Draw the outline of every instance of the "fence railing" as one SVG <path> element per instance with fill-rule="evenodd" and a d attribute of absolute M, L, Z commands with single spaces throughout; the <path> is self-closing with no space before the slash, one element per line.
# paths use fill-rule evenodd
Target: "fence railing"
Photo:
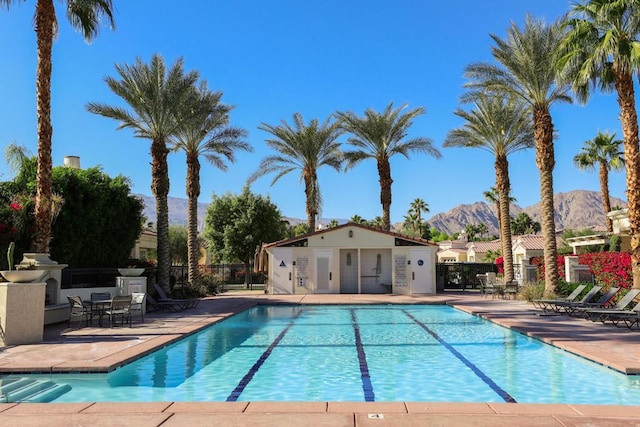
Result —
<path fill-rule="evenodd" d="M 492 263 L 436 263 L 436 282 L 439 293 L 446 288 L 463 289 L 480 287 L 480 282 L 477 277 L 478 274 L 485 274 L 488 272 L 496 272 L 497 274 L 498 269 L 496 265 Z"/>

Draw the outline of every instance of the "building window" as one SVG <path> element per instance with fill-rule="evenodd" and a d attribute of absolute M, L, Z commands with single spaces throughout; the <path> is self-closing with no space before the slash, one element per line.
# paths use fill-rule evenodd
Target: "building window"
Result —
<path fill-rule="evenodd" d="M 377 254 L 376 262 L 376 266 L 375 270 L 376 274 L 381 274 L 381 254 Z"/>
<path fill-rule="evenodd" d="M 351 253 L 347 253 L 346 258 L 346 264 L 347 266 L 351 266 L 352 262 L 352 260 Z"/>

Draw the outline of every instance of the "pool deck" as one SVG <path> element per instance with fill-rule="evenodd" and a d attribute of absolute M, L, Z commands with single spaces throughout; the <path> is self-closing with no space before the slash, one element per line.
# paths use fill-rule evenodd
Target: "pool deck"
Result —
<path fill-rule="evenodd" d="M 134 323 L 133 327 L 67 329 L 65 325 L 46 326 L 44 343 L 0 348 L 0 373 L 75 371 L 108 371 L 227 317 L 258 304 L 280 303 L 301 304 L 358 304 L 381 303 L 408 304 L 439 304 L 446 303 L 626 373 L 640 373 L 640 330 L 631 330 L 564 316 L 539 316 L 531 305 L 520 301 L 486 298 L 474 292 L 448 292 L 444 294 L 417 296 L 385 295 L 266 295 L 261 293 L 237 292 L 202 300 L 197 308 L 178 313 L 150 313 L 143 324 Z M 40 426 L 51 425 L 101 425 L 172 426 L 187 425 L 246 426 L 358 426 L 501 426 L 506 425 L 529 426 L 617 426 L 640 425 L 640 406 L 620 406 L 557 404 L 386 402 L 175 402 L 121 403 L 97 402 L 57 404 L 0 403 L 0 425 Z"/>

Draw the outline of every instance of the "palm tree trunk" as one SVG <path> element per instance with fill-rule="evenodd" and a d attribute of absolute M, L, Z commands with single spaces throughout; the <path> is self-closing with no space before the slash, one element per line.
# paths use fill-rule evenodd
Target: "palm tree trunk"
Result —
<path fill-rule="evenodd" d="M 200 184 L 199 179 L 200 165 L 197 154 L 195 155 L 187 153 L 187 185 L 188 207 L 187 228 L 188 232 L 187 236 L 188 256 L 188 281 L 193 284 L 198 276 L 198 261 L 199 257 L 198 232 L 198 198 L 200 194 Z"/>
<path fill-rule="evenodd" d="M 383 228 L 386 232 L 390 230 L 390 208 L 392 200 L 391 186 L 393 182 L 390 171 L 390 165 L 388 159 L 385 158 L 378 161 L 378 166 L 380 189 L 381 187 L 380 199 L 383 211 L 382 219 L 383 223 Z"/>
<path fill-rule="evenodd" d="M 55 21 L 55 8 L 52 0 L 38 0 L 35 13 L 38 57 L 37 62 L 37 79 L 36 84 L 38 151 L 37 156 L 37 186 L 35 210 L 35 230 L 33 244 L 33 251 L 43 253 L 48 253 L 51 236 L 52 214 L 51 210 L 52 194 L 52 157 L 51 93 L 52 51 Z"/>
<path fill-rule="evenodd" d="M 633 278 L 633 288 L 640 289 L 640 191 L 640 158 L 638 132 L 638 122 L 635 104 L 635 99 L 632 75 L 624 73 L 617 73 L 614 66 L 615 84 L 618 96 L 618 102 L 620 110 L 620 117 L 624 138 L 623 142 L 626 171 L 626 190 L 628 207 L 631 261 Z"/>
<path fill-rule="evenodd" d="M 606 165 L 604 162 L 600 162 L 599 169 L 599 174 L 601 190 L 603 206 L 604 210 L 606 225 L 606 231 L 610 233 L 613 232 L 612 222 L 611 218 L 607 217 L 607 213 L 611 211 L 610 199 L 609 195 L 608 182 L 608 170 Z"/>
<path fill-rule="evenodd" d="M 304 175 L 305 186 L 306 206 L 306 210 L 309 229 L 309 232 L 312 233 L 316 231 L 316 222 L 317 208 L 315 205 L 315 192 L 313 178 L 312 174 L 307 171 Z"/>
<path fill-rule="evenodd" d="M 508 168 L 508 161 L 506 155 L 496 155 L 496 160 L 494 165 L 496 174 L 496 185 L 499 196 L 499 217 L 505 218 L 509 218 L 509 200 L 510 186 Z M 510 221 L 500 221 L 500 235 L 503 259 L 504 261 L 504 278 L 505 282 L 510 282 L 514 280 L 513 256 L 511 234 Z"/>
<path fill-rule="evenodd" d="M 556 241 L 553 194 L 553 171 L 555 163 L 553 140 L 553 124 L 548 108 L 535 108 L 534 113 L 534 136 L 536 147 L 536 163 L 539 171 L 540 179 L 541 209 L 541 229 L 543 234 L 545 279 L 545 295 L 556 294 L 559 280 L 557 262 L 557 245 Z"/>
<path fill-rule="evenodd" d="M 169 150 L 167 149 L 165 141 L 154 139 L 151 146 L 152 162 L 152 183 L 151 188 L 156 200 L 156 212 L 157 218 L 156 222 L 157 232 L 157 255 L 158 259 L 157 272 L 157 283 L 167 290 L 170 288 L 170 273 L 171 263 L 169 250 L 168 213 L 168 206 L 167 199 L 169 191 L 169 183 L 167 157 Z"/>

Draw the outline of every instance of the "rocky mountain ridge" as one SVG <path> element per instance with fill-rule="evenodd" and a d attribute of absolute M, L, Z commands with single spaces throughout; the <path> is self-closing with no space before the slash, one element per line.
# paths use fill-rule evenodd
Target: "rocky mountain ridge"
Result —
<path fill-rule="evenodd" d="M 554 198 L 556 228 L 560 230 L 565 229 L 581 229 L 586 228 L 603 229 L 605 225 L 605 214 L 603 210 L 600 193 L 595 191 L 575 190 L 564 193 L 557 193 Z M 462 204 L 446 212 L 437 214 L 426 219 L 430 225 L 449 234 L 461 231 L 467 224 L 486 224 L 490 234 L 498 234 L 496 207 L 485 202 L 478 202 L 471 204 Z M 170 225 L 187 225 L 187 199 L 172 197 L 168 197 Z M 511 215 L 516 216 L 521 212 L 526 212 L 534 221 L 540 221 L 540 203 L 523 208 L 515 204 L 511 205 Z M 144 214 L 150 222 L 155 222 L 155 202 L 154 197 L 137 194 L 143 200 L 145 207 Z M 203 228 L 203 221 L 209 204 L 200 202 L 198 206 L 199 229 Z M 622 199 L 611 197 L 611 206 L 626 207 L 626 202 Z M 291 218 L 285 217 L 294 225 L 305 221 L 305 219 Z"/>

